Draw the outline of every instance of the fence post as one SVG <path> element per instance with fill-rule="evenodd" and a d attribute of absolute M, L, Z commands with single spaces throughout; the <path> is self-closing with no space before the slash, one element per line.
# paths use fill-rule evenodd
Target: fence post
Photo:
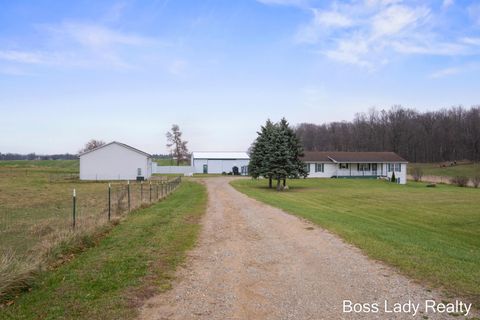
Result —
<path fill-rule="evenodd" d="M 141 197 L 140 201 L 141 199 L 140 204 L 144 203 L 143 202 L 143 181 L 141 181 Z"/>
<path fill-rule="evenodd" d="M 151 204 L 152 200 L 152 188 L 151 181 L 149 181 L 149 201 Z"/>
<path fill-rule="evenodd" d="M 158 183 L 155 184 L 156 190 L 155 188 L 156 192 L 156 200 L 157 202 L 159 198 L 158 195 Z"/>
<path fill-rule="evenodd" d="M 127 189 L 128 205 L 128 211 L 129 213 L 131 209 L 130 196 L 130 182 L 131 181 L 127 180 Z"/>
<path fill-rule="evenodd" d="M 111 219 L 111 183 L 109 183 L 108 186 L 108 221 L 112 220 Z"/>
<path fill-rule="evenodd" d="M 74 230 L 76 226 L 76 191 L 77 190 L 73 189 L 73 222 L 72 224 Z"/>

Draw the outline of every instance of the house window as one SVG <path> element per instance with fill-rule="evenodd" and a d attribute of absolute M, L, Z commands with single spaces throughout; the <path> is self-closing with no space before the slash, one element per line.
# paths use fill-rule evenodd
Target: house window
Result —
<path fill-rule="evenodd" d="M 322 163 L 315 163 L 315 172 L 324 172 L 324 164 Z"/>
<path fill-rule="evenodd" d="M 357 164 L 357 170 L 360 171 L 370 171 L 370 168 L 371 164 L 367 163 L 361 163 Z"/>
<path fill-rule="evenodd" d="M 395 172 L 401 172 L 401 164 L 399 163 L 395 163 Z"/>
<path fill-rule="evenodd" d="M 339 166 L 340 169 L 347 169 L 349 168 L 349 164 L 347 163 L 340 163 Z"/>
<path fill-rule="evenodd" d="M 388 163 L 387 166 L 387 170 L 388 172 L 392 172 L 393 170 L 394 164 L 390 163 Z"/>
<path fill-rule="evenodd" d="M 142 172 L 141 168 L 138 168 L 137 171 L 137 176 L 142 176 Z"/>
<path fill-rule="evenodd" d="M 305 169 L 308 174 L 310 171 L 310 164 L 308 163 L 305 164 Z"/>

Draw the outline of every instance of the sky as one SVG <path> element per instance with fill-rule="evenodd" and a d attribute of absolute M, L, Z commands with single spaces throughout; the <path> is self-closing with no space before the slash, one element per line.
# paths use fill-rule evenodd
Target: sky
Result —
<path fill-rule="evenodd" d="M 91 138 L 126 143 L 150 153 L 167 153 L 165 134 L 174 123 L 179 125 L 191 151 L 245 151 L 256 137 L 256 132 L 268 117 L 276 122 L 284 116 L 292 125 L 303 122 L 320 123 L 353 119 L 355 113 L 401 105 L 423 111 L 461 105 L 467 107 L 480 104 L 480 1 L 440 0 L 411 1 L 391 0 L 346 0 L 342 1 L 310 0 L 103 0 L 60 1 L 56 0 L 0 0 L 0 152 L 36 153 L 41 154 L 76 152 Z"/>

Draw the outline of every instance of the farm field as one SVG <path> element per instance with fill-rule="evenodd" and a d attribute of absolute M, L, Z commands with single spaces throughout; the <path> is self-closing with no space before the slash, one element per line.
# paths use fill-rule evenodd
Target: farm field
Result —
<path fill-rule="evenodd" d="M 137 307 L 150 296 L 169 289 L 176 266 L 184 261 L 186 251 L 194 245 L 199 229 L 198 221 L 205 210 L 207 197 L 205 187 L 195 182 L 183 182 L 177 190 L 165 200 L 145 209 L 135 211 L 99 241 L 97 245 L 78 255 L 75 259 L 53 271 L 41 275 L 34 285 L 32 291 L 24 294 L 11 305 L 0 310 L 0 319 L 8 319 L 131 319 L 136 317 Z"/>
<path fill-rule="evenodd" d="M 422 168 L 424 176 L 454 177 L 457 176 L 463 176 L 471 178 L 475 175 L 480 175 L 480 163 L 460 164 L 453 166 L 441 167 L 439 163 L 411 163 L 408 168 L 409 174 L 413 174 L 412 173 L 413 168 L 418 167 Z"/>
<path fill-rule="evenodd" d="M 80 181 L 75 177 L 78 170 L 78 161 L 64 160 L 53 161 L 0 161 L 0 257 L 0 270 L 0 301 L 5 288 L 18 281 L 42 264 L 47 254 L 61 243 L 69 242 L 79 235 L 91 232 L 108 222 L 108 182 L 88 182 Z M 125 182 L 112 183 L 111 196 L 111 220 L 117 220 L 128 212 L 127 187 Z M 134 209 L 150 202 L 150 188 L 146 183 L 142 186 L 132 182 L 130 186 L 131 196 L 130 207 Z M 76 190 L 76 203 L 75 232 L 73 232 L 73 206 L 72 189 Z M 161 186 L 153 185 L 152 192 L 153 201 L 163 194 Z"/>
<path fill-rule="evenodd" d="M 480 190 L 471 188 L 460 188 L 443 184 L 435 188 L 426 188 L 424 184 L 411 182 L 404 186 L 381 181 L 369 180 L 302 179 L 288 181 L 290 190 L 282 193 L 266 188 L 267 180 L 237 180 L 231 183 L 235 188 L 251 197 L 309 220 L 340 236 L 348 242 L 358 247 L 371 257 L 388 263 L 407 275 L 429 286 L 444 288 L 452 297 L 457 295 L 472 300 L 478 308 L 480 304 L 480 218 Z"/>

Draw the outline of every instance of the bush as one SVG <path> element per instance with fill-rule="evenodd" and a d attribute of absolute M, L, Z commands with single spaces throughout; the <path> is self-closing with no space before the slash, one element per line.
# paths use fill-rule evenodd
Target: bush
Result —
<path fill-rule="evenodd" d="M 414 167 L 413 170 L 412 174 L 414 181 L 418 182 L 421 181 L 421 180 L 423 176 L 423 169 L 420 167 Z"/>
<path fill-rule="evenodd" d="M 477 188 L 479 187 L 480 183 L 480 174 L 475 176 L 471 179 L 471 180 L 473 184 L 474 187 Z"/>
<path fill-rule="evenodd" d="M 468 184 L 469 179 L 467 177 L 461 176 L 456 176 L 451 179 L 451 183 L 460 187 L 466 187 Z"/>
<path fill-rule="evenodd" d="M 391 178 L 391 180 L 389 181 L 396 183 L 396 181 L 395 172 L 393 171 Z"/>

